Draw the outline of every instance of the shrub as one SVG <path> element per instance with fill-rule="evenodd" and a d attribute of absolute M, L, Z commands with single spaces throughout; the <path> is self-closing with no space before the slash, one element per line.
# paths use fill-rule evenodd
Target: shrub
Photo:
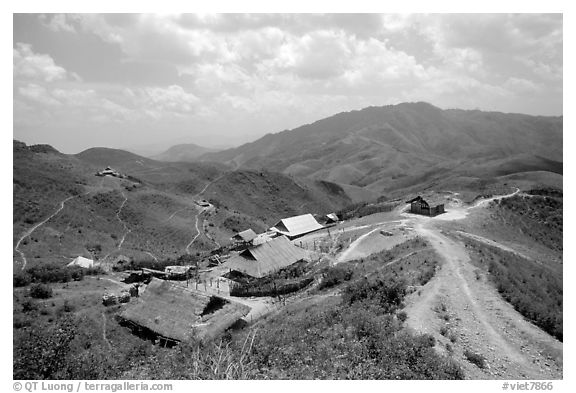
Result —
<path fill-rule="evenodd" d="M 407 313 L 404 311 L 399 311 L 401 312 L 397 313 L 397 317 L 399 321 L 404 322 L 407 320 Z"/>
<path fill-rule="evenodd" d="M 39 283 L 51 283 L 60 282 L 64 283 L 73 280 L 81 280 L 84 274 L 83 269 L 79 267 L 66 267 L 53 264 L 42 264 L 31 267 L 26 271 L 31 277 L 32 282 Z"/>
<path fill-rule="evenodd" d="M 29 300 L 25 300 L 22 304 L 22 311 L 25 313 L 32 311 L 34 311 L 38 309 L 38 306 L 33 302 Z"/>
<path fill-rule="evenodd" d="M 321 289 L 333 287 L 343 282 L 348 281 L 352 278 L 353 274 L 352 270 L 346 267 L 340 266 L 329 267 L 324 277 L 318 287 L 318 289 Z"/>
<path fill-rule="evenodd" d="M 30 291 L 30 296 L 34 298 L 41 299 L 46 299 L 52 297 L 52 289 L 50 286 L 43 284 L 35 284 L 31 286 Z"/>
<path fill-rule="evenodd" d="M 474 364 L 478 367 L 482 369 L 483 369 L 487 366 L 486 365 L 484 357 L 469 350 L 464 350 L 464 355 L 468 361 Z"/>
<path fill-rule="evenodd" d="M 397 281 L 390 279 L 377 278 L 371 281 L 367 279 L 360 280 L 344 288 L 343 297 L 344 302 L 351 305 L 357 302 L 367 301 L 380 307 L 384 313 L 392 313 L 401 307 L 407 288 L 406 284 L 403 280 Z"/>
<path fill-rule="evenodd" d="M 14 273 L 13 278 L 13 286 L 16 287 L 22 287 L 27 285 L 31 283 L 32 281 L 32 277 L 27 272 L 23 271 L 19 271 Z"/>

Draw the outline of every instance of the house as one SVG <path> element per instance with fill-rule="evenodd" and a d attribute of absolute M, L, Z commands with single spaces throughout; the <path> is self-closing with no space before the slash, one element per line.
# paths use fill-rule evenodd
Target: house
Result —
<path fill-rule="evenodd" d="M 265 232 L 257 235 L 252 242 L 252 245 L 257 245 L 265 243 L 272 240 L 277 237 L 278 233 L 274 231 L 267 231 Z"/>
<path fill-rule="evenodd" d="M 274 231 L 281 235 L 287 236 L 291 240 L 304 235 L 324 228 L 321 224 L 320 225 L 311 214 L 306 214 L 282 219 L 272 227 L 269 230 Z"/>
<path fill-rule="evenodd" d="M 327 214 L 324 219 L 325 219 L 326 224 L 333 224 L 339 222 L 339 220 L 338 216 L 334 213 L 329 213 L 331 214 Z"/>
<path fill-rule="evenodd" d="M 274 272 L 282 269 L 300 261 L 308 260 L 309 256 L 308 252 L 294 245 L 284 235 L 264 243 L 247 249 L 232 257 L 223 264 L 232 272 L 236 272 L 256 278 L 262 278 Z"/>
<path fill-rule="evenodd" d="M 66 266 L 69 267 L 73 267 L 75 266 L 85 268 L 93 268 L 94 266 L 94 261 L 91 259 L 85 258 L 81 256 L 78 256 L 71 262 Z"/>
<path fill-rule="evenodd" d="M 410 204 L 410 212 L 415 214 L 419 214 L 429 216 L 435 216 L 441 214 L 445 212 L 444 205 L 440 203 L 432 205 L 432 206 L 425 200 L 420 196 L 416 196 L 418 197 L 405 202 Z"/>
<path fill-rule="evenodd" d="M 218 296 L 205 293 L 172 282 L 156 279 L 152 279 L 143 293 L 127 305 L 125 311 L 119 315 L 121 324 L 128 327 L 136 334 L 144 338 L 149 338 L 163 346 L 172 346 L 179 343 L 197 339 L 204 342 L 209 341 L 227 329 L 250 312 L 250 307 Z"/>
<path fill-rule="evenodd" d="M 239 232 L 231 238 L 235 246 L 245 246 L 252 245 L 254 240 L 257 236 L 257 234 L 251 229 L 247 229 L 247 230 L 240 232 Z"/>
<path fill-rule="evenodd" d="M 168 279 L 184 279 L 188 278 L 190 271 L 192 268 L 192 266 L 166 266 L 165 269 L 165 277 Z"/>
<path fill-rule="evenodd" d="M 103 170 L 96 173 L 97 176 L 111 176 L 120 177 L 120 173 L 108 166 Z"/>
<path fill-rule="evenodd" d="M 196 200 L 195 202 L 198 206 L 206 208 L 211 206 L 211 205 L 207 200 L 203 199 L 201 200 Z"/>

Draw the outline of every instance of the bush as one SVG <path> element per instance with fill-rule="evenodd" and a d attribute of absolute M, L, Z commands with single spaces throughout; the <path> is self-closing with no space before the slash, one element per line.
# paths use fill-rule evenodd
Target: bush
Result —
<path fill-rule="evenodd" d="M 56 310 L 56 314 L 59 316 L 65 313 L 69 313 L 75 311 L 76 309 L 76 307 L 72 304 L 70 304 L 68 300 L 65 300 L 64 304 L 61 306 Z"/>
<path fill-rule="evenodd" d="M 32 281 L 32 277 L 27 272 L 23 271 L 19 271 L 14 273 L 13 278 L 13 286 L 16 287 L 22 287 L 27 285 L 31 283 Z"/>
<path fill-rule="evenodd" d="M 397 313 L 397 317 L 399 321 L 404 322 L 407 320 L 407 313 L 404 311 L 399 311 L 401 312 Z"/>
<path fill-rule="evenodd" d="M 28 269 L 27 272 L 32 278 L 32 282 L 39 283 L 54 283 L 59 282 L 64 283 L 73 280 L 82 280 L 84 275 L 83 268 L 77 267 L 67 267 L 54 264 L 39 264 Z"/>
<path fill-rule="evenodd" d="M 468 361 L 474 364 L 478 367 L 482 369 L 483 369 L 487 366 L 486 365 L 484 357 L 469 350 L 464 350 L 464 355 Z"/>
<path fill-rule="evenodd" d="M 46 299 L 52 297 L 52 289 L 50 286 L 43 284 L 35 284 L 31 286 L 30 291 L 30 296 L 34 298 L 41 299 Z"/>
<path fill-rule="evenodd" d="M 284 295 L 295 292 L 309 285 L 313 280 L 313 278 L 304 278 L 290 281 L 278 282 L 254 282 L 241 284 L 241 283 L 232 284 L 230 287 L 230 295 L 240 297 L 252 297 L 275 296 Z"/>
<path fill-rule="evenodd" d="M 397 281 L 390 279 L 377 278 L 372 281 L 366 279 L 360 280 L 350 285 L 344 289 L 343 296 L 344 302 L 350 305 L 359 302 L 368 302 L 378 306 L 385 313 L 392 313 L 402 306 L 402 302 L 406 293 L 407 288 L 406 284 L 403 280 Z"/>
<path fill-rule="evenodd" d="M 340 266 L 329 267 L 324 277 L 320 283 L 317 289 L 321 289 L 333 287 L 343 282 L 348 281 L 352 278 L 353 274 L 352 270 L 346 267 Z"/>
<path fill-rule="evenodd" d="M 25 313 L 32 311 L 34 311 L 38 309 L 38 306 L 33 302 L 29 300 L 25 300 L 22 304 L 22 311 Z"/>

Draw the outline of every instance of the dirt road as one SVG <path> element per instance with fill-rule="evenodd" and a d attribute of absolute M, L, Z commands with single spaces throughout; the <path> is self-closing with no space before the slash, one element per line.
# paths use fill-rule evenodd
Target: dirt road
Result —
<path fill-rule="evenodd" d="M 443 260 L 441 267 L 432 280 L 421 289 L 419 294 L 412 294 L 407 300 L 408 325 L 416 330 L 434 335 L 442 345 L 449 344 L 454 352 L 454 356 L 459 357 L 468 378 L 477 379 L 511 378 L 516 379 L 553 379 L 562 378 L 562 343 L 547 334 L 527 321 L 508 303 L 501 298 L 494 287 L 486 281 L 484 274 L 471 264 L 466 249 L 463 244 L 441 233 L 434 225 L 434 221 L 426 217 L 414 217 L 416 233 L 428 241 Z M 481 369 L 464 359 L 463 353 L 467 349 L 486 358 L 488 368 Z M 453 338 L 453 342 L 439 333 L 443 327 L 448 333 L 444 335 Z"/>

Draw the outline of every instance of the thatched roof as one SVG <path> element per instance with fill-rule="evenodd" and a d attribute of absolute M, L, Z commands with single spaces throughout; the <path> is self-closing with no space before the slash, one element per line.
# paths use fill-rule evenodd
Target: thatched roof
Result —
<path fill-rule="evenodd" d="M 239 254 L 230 258 L 225 264 L 229 269 L 243 273 L 253 277 L 261 278 L 273 272 L 284 268 L 304 259 L 308 259 L 309 255 L 306 251 L 294 245 L 285 237 L 281 236 L 270 241 L 245 250 Z"/>
<path fill-rule="evenodd" d="M 178 341 L 187 341 L 193 338 L 204 340 L 216 336 L 241 318 L 249 313 L 250 307 L 173 283 L 153 278 L 143 294 L 128 305 L 126 310 L 119 316 L 123 319 L 144 327 L 158 335 Z M 212 298 L 218 298 L 225 302 L 224 306 L 213 312 L 207 312 L 207 308 Z"/>
<path fill-rule="evenodd" d="M 233 236 L 233 239 L 236 240 L 240 241 L 249 242 L 253 240 L 257 237 L 257 235 L 251 228 L 244 231 L 240 232 Z"/>
<path fill-rule="evenodd" d="M 318 223 L 314 217 L 310 214 L 303 214 L 305 215 L 296 216 L 283 219 L 274 225 L 271 229 L 283 235 L 291 237 L 295 237 L 324 228 L 322 225 Z"/>

